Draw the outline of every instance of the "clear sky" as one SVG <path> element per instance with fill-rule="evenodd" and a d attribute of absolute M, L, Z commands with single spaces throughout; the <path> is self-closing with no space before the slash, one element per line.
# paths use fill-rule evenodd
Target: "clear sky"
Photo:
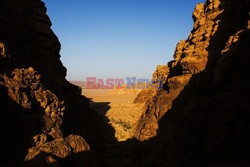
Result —
<path fill-rule="evenodd" d="M 62 62 L 67 69 L 67 79 L 81 81 L 86 79 L 86 77 L 109 78 L 122 78 L 129 77 L 146 78 L 150 79 L 155 69 L 158 64 L 164 64 L 173 59 L 173 54 L 176 44 L 182 39 L 187 39 L 193 25 L 192 14 L 195 4 L 206 0 L 43 0 L 46 5 L 48 14 L 52 22 L 52 29 L 59 38 L 62 48 L 60 53 Z"/>

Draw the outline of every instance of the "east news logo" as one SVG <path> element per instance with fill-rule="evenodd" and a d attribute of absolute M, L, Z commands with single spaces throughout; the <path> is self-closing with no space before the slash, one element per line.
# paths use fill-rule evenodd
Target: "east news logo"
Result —
<path fill-rule="evenodd" d="M 122 89 L 124 84 L 125 84 L 124 79 L 116 79 L 110 78 L 105 80 L 103 79 L 98 79 L 95 77 L 86 77 L 87 84 L 86 88 L 89 89 L 114 89 L 114 88 L 118 89 Z M 126 88 L 129 89 L 162 89 L 163 85 L 163 83 L 161 79 L 136 79 L 136 77 L 126 77 Z"/>

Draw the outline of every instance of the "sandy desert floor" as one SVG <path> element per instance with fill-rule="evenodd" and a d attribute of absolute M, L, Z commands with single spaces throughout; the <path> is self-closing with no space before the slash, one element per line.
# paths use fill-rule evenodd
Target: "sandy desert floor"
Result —
<path fill-rule="evenodd" d="M 90 99 L 91 99 L 90 104 L 91 108 L 95 111 L 107 121 L 115 130 L 116 131 L 115 136 L 116 137 L 118 141 L 123 141 L 130 138 L 133 130 L 133 127 L 140 117 L 142 113 L 144 104 L 133 104 L 134 99 L 141 90 L 137 89 L 126 89 L 126 86 L 123 86 L 123 89 L 116 89 L 116 88 L 109 90 L 111 89 L 84 89 L 82 90 L 82 94 Z"/>

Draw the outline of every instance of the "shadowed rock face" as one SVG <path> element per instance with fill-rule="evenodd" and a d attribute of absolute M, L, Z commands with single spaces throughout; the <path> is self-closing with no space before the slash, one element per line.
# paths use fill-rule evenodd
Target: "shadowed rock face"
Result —
<path fill-rule="evenodd" d="M 250 3 L 246 0 L 209 0 L 204 4 L 197 4 L 193 13 L 194 26 L 187 40 L 183 40 L 177 45 L 173 60 L 167 64 L 168 70 L 157 70 L 154 75 L 164 79 L 164 89 L 159 91 L 147 101 L 145 113 L 138 122 L 134 134 L 136 138 L 142 141 L 146 140 L 151 151 L 147 153 L 145 164 L 150 163 L 155 165 L 176 166 L 210 166 L 234 166 L 249 165 L 249 142 L 250 137 L 249 126 L 250 110 L 248 104 L 250 97 L 249 91 L 250 83 L 250 72 L 249 68 L 250 64 L 250 44 L 249 15 Z M 139 96 L 148 96 L 143 93 L 138 95 L 137 99 L 144 99 Z"/>
<path fill-rule="evenodd" d="M 0 124 L 1 141 L 2 147 L 1 166 L 20 166 L 25 160 L 28 167 L 30 161 L 36 157 L 42 157 L 38 161 L 42 167 L 44 163 L 57 163 L 58 158 L 64 158 L 76 153 L 79 153 L 90 149 L 87 143 L 81 136 L 75 135 L 69 135 L 76 129 L 74 124 L 68 124 L 65 122 L 71 122 L 74 117 L 77 113 L 85 112 L 88 106 L 88 100 L 82 96 L 80 88 L 74 86 L 65 80 L 66 70 L 63 66 L 59 58 L 60 44 L 56 36 L 51 29 L 51 23 L 46 13 L 46 9 L 43 2 L 39 0 L 2 0 L 0 7 L 0 97 L 1 101 L 0 114 L 1 119 Z M 87 132 L 82 131 L 82 135 Z"/>
<path fill-rule="evenodd" d="M 179 166 L 220 166 L 231 167 L 250 166 L 249 141 L 250 137 L 249 124 L 250 74 L 249 41 L 250 37 L 249 0 L 209 0 L 204 4 L 198 4 L 193 12 L 194 27 L 187 40 L 179 41 L 174 56 L 174 60 L 163 66 L 158 66 L 153 77 L 164 81 L 164 86 L 162 90 L 152 91 L 142 91 L 135 100 L 136 103 L 146 102 L 145 109 L 133 132 L 134 139 L 126 142 L 117 143 L 114 139 L 114 130 L 109 128 L 96 114 L 89 109 L 87 99 L 81 95 L 81 89 L 71 84 L 65 80 L 66 71 L 60 60 L 60 43 L 51 29 L 51 23 L 47 15 L 44 3 L 39 0 L 2 0 L 0 7 L 0 114 L 1 151 L 5 154 L 1 155 L 1 166 L 127 166 L 166 166 L 170 167 Z"/>

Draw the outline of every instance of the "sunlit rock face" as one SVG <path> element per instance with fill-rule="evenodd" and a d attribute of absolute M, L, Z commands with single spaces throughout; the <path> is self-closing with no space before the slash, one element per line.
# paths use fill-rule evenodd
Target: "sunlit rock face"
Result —
<path fill-rule="evenodd" d="M 32 163 L 41 162 L 40 166 L 50 163 L 57 164 L 58 159 L 68 157 L 72 155 L 90 150 L 88 143 L 79 135 L 69 135 L 73 133 L 74 124 L 70 125 L 63 122 L 70 122 L 72 117 L 72 113 L 76 114 L 86 110 L 88 102 L 81 94 L 80 88 L 72 85 L 65 80 L 66 70 L 63 66 L 59 58 L 60 44 L 56 36 L 51 29 L 51 24 L 50 20 L 46 14 L 45 4 L 39 0 L 2 0 L 0 6 L 0 100 L 0 117 L 1 149 L 1 166 L 21 166 L 24 162 L 28 167 L 31 160 Z"/>
<path fill-rule="evenodd" d="M 66 71 L 60 60 L 60 44 L 56 36 L 51 29 L 51 23 L 47 15 L 44 3 L 39 0 L 2 0 L 0 6 L 0 120 L 1 148 L 2 152 L 0 166 L 110 166 L 158 166 L 179 167 L 183 166 L 198 167 L 202 166 L 207 167 L 227 167 L 250 166 L 249 142 L 250 112 L 249 108 L 250 90 L 250 60 L 249 41 L 250 37 L 249 0 L 209 0 L 204 4 L 198 4 L 193 13 L 194 26 L 187 40 L 180 41 L 177 45 L 173 60 L 165 65 L 159 66 L 153 75 L 153 79 L 163 80 L 163 90 L 143 90 L 133 102 L 138 103 L 146 103 L 139 121 L 131 128 L 134 139 L 124 142 L 117 142 L 114 137 L 114 129 L 110 129 L 88 106 L 89 101 L 81 95 L 81 89 L 71 84 L 65 79 Z"/>
<path fill-rule="evenodd" d="M 162 90 L 158 90 L 155 94 L 142 92 L 138 95 L 137 99 L 145 99 L 147 102 L 144 113 L 138 122 L 134 132 L 134 137 L 141 141 L 151 143 L 149 147 L 151 151 L 146 154 L 146 158 L 145 164 L 152 162 L 154 165 L 177 166 L 220 166 L 237 166 L 249 164 L 249 154 L 246 152 L 249 151 L 249 122 L 250 110 L 248 104 L 250 97 L 250 72 L 249 68 L 250 64 L 250 45 L 249 14 L 250 4 L 248 0 L 209 0 L 204 4 L 197 4 L 194 10 L 193 15 L 194 25 L 188 39 L 180 41 L 177 45 L 174 55 L 174 60 L 163 66 L 158 66 L 156 71 L 152 77 L 157 78 L 164 79 L 164 86 Z"/>

